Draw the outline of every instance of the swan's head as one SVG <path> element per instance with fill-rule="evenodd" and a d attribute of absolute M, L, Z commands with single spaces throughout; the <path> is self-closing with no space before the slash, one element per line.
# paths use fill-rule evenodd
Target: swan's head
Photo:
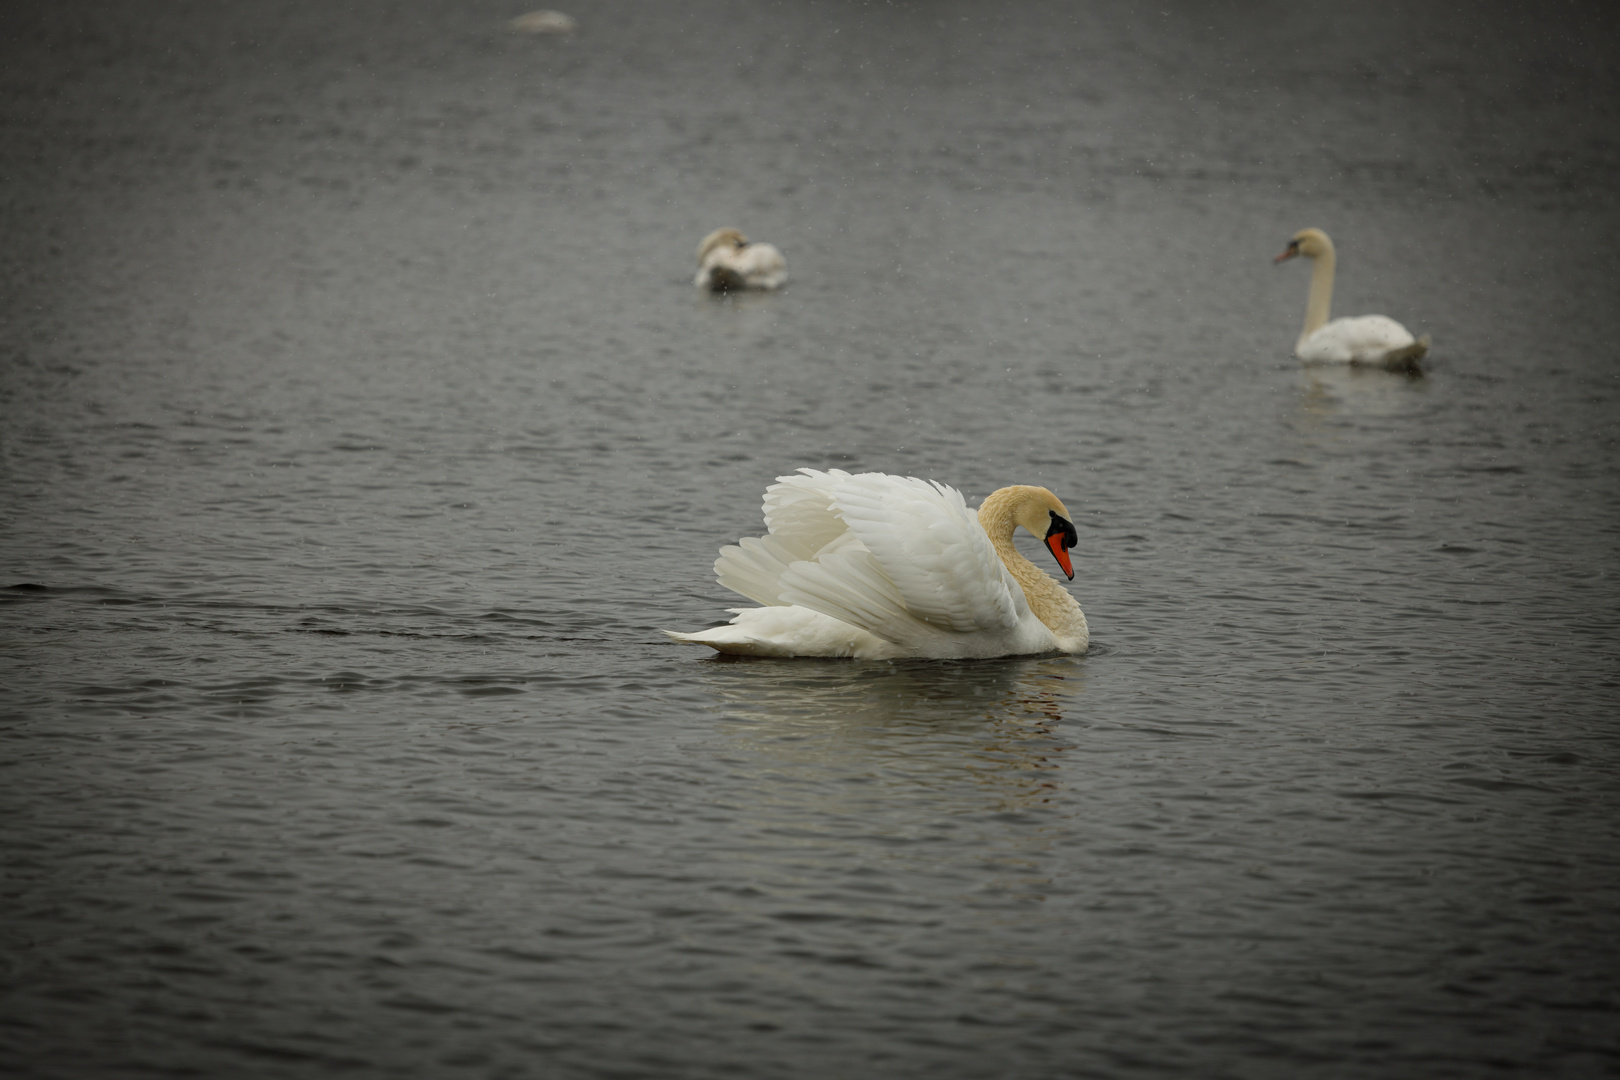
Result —
<path fill-rule="evenodd" d="M 727 227 L 715 230 L 706 236 L 699 246 L 697 257 L 700 265 L 712 250 L 722 247 L 740 248 L 748 244 L 747 237 L 739 230 Z"/>
<path fill-rule="evenodd" d="M 1069 579 L 1075 577 L 1068 551 L 1077 545 L 1077 534 L 1070 515 L 1063 503 L 1046 487 L 1018 485 L 999 489 L 986 498 L 979 511 L 980 524 L 993 536 L 992 527 L 999 524 L 1006 530 L 1004 535 L 1010 536 L 1014 527 L 1022 527 L 1043 541 Z"/>
<path fill-rule="evenodd" d="M 1274 258 L 1274 264 L 1299 256 L 1315 259 L 1323 254 L 1332 254 L 1334 250 L 1333 243 L 1326 233 L 1316 228 L 1306 228 L 1294 234 L 1285 250 Z"/>

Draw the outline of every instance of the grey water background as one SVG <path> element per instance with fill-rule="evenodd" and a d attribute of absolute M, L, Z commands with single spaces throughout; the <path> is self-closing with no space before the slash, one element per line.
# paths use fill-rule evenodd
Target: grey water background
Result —
<path fill-rule="evenodd" d="M 571 38 L 513 35 L 504 2 L 68 3 L 0 9 L 0 1070 L 9 1076 L 1140 1077 L 1620 1075 L 1620 588 L 1616 17 L 1608 7 L 1365 3 L 574 3 Z M 920 474 L 980 496 L 1007 482 L 1048 484 L 1077 515 L 1076 592 L 1094 627 L 1091 655 L 978 663 L 727 662 L 661 637 L 725 617 L 709 567 L 718 546 L 758 530 L 763 487 L 799 464 Z M 1384 312 L 1435 338 L 1427 378 L 1304 369 L 1292 359 L 1308 271 L 1269 259 L 1306 224 L 1339 241 L 1338 314 Z M 783 247 L 794 279 L 782 295 L 709 299 L 688 286 L 696 241 L 726 223 Z"/>

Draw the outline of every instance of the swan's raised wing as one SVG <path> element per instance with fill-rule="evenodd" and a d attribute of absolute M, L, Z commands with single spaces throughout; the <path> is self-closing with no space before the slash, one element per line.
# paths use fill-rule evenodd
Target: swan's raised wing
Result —
<path fill-rule="evenodd" d="M 780 578 L 782 599 L 835 617 L 896 643 L 913 644 L 941 632 L 1013 631 L 1028 605 L 959 492 L 946 486 L 909 478 L 872 473 L 837 478 L 830 506 L 848 529 L 849 539 L 824 548 L 814 561 L 794 562 Z"/>
<path fill-rule="evenodd" d="M 713 567 L 720 585 L 767 606 L 791 603 L 781 598 L 781 577 L 796 561 L 811 560 L 824 548 L 847 533 L 845 524 L 832 508 L 835 486 L 850 476 L 841 470 L 821 471 L 801 468 L 798 474 L 780 477 L 767 489 L 762 508 L 769 535 L 742 539 L 738 545 L 723 548 Z"/>
<path fill-rule="evenodd" d="M 823 471 L 801 468 L 796 474 L 778 477 L 776 483 L 767 488 L 762 507 L 765 522 L 770 533 L 792 548 L 800 559 L 809 559 L 846 531 L 846 525 L 832 505 L 839 485 L 853 478 L 842 470 Z"/>
<path fill-rule="evenodd" d="M 939 483 L 873 473 L 854 476 L 839 486 L 835 505 L 849 530 L 868 549 L 904 597 L 910 614 L 934 626 L 961 632 L 1014 629 L 1026 604 L 1023 596 L 959 491 Z"/>

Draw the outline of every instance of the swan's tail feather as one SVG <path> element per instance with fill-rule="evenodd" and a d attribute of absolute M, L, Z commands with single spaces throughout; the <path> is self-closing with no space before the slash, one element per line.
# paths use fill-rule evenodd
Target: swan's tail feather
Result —
<path fill-rule="evenodd" d="M 772 642 L 759 640 L 744 632 L 739 632 L 733 626 L 722 626 L 698 633 L 688 634 L 666 630 L 660 631 L 677 643 L 707 646 L 723 654 L 787 657 L 793 654 Z"/>
<path fill-rule="evenodd" d="M 668 637 L 679 643 L 706 645 L 721 653 L 782 658 L 810 656 L 832 658 L 891 659 L 906 655 L 905 650 L 853 626 L 806 608 L 777 606 L 768 608 L 730 609 L 736 615 L 729 624 L 689 634 L 663 630 Z"/>
<path fill-rule="evenodd" d="M 683 644 L 706 645 L 720 652 L 745 653 L 756 651 L 757 643 L 752 635 L 738 629 L 735 625 L 730 624 L 692 633 L 684 633 L 665 629 L 660 631 L 675 642 Z"/>
<path fill-rule="evenodd" d="M 1381 359 L 1381 365 L 1387 370 L 1403 372 L 1415 375 L 1422 373 L 1420 362 L 1428 353 L 1431 341 L 1430 334 L 1424 334 L 1411 344 L 1391 351 Z"/>
<path fill-rule="evenodd" d="M 668 630 L 659 630 L 675 642 L 689 644 L 703 644 L 698 635 L 690 634 Z"/>

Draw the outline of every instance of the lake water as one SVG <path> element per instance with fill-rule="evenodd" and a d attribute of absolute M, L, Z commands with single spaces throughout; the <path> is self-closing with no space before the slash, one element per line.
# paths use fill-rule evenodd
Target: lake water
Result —
<path fill-rule="evenodd" d="M 1612 1076 L 1620 1072 L 1620 210 L 1620 29 L 1610 8 L 1290 3 L 583 3 L 572 37 L 514 35 L 503 2 L 95 6 L 75 0 L 0 13 L 0 811 L 0 1070 L 13 1077 L 1349 1077 Z M 716 549 L 758 529 L 763 488 L 799 465 L 924 475 L 980 497 L 1008 482 L 1049 485 L 1077 515 L 1076 593 L 1095 635 L 1089 656 L 960 663 L 726 661 L 658 633 L 712 625 L 736 601 L 711 579 Z M 1303 368 L 1291 358 L 1309 272 L 1269 259 L 1304 225 L 1331 231 L 1340 249 L 1337 314 L 1388 313 L 1435 340 L 1426 378 Z M 793 281 L 783 294 L 713 299 L 689 287 L 697 240 L 728 223 L 784 249 Z"/>

